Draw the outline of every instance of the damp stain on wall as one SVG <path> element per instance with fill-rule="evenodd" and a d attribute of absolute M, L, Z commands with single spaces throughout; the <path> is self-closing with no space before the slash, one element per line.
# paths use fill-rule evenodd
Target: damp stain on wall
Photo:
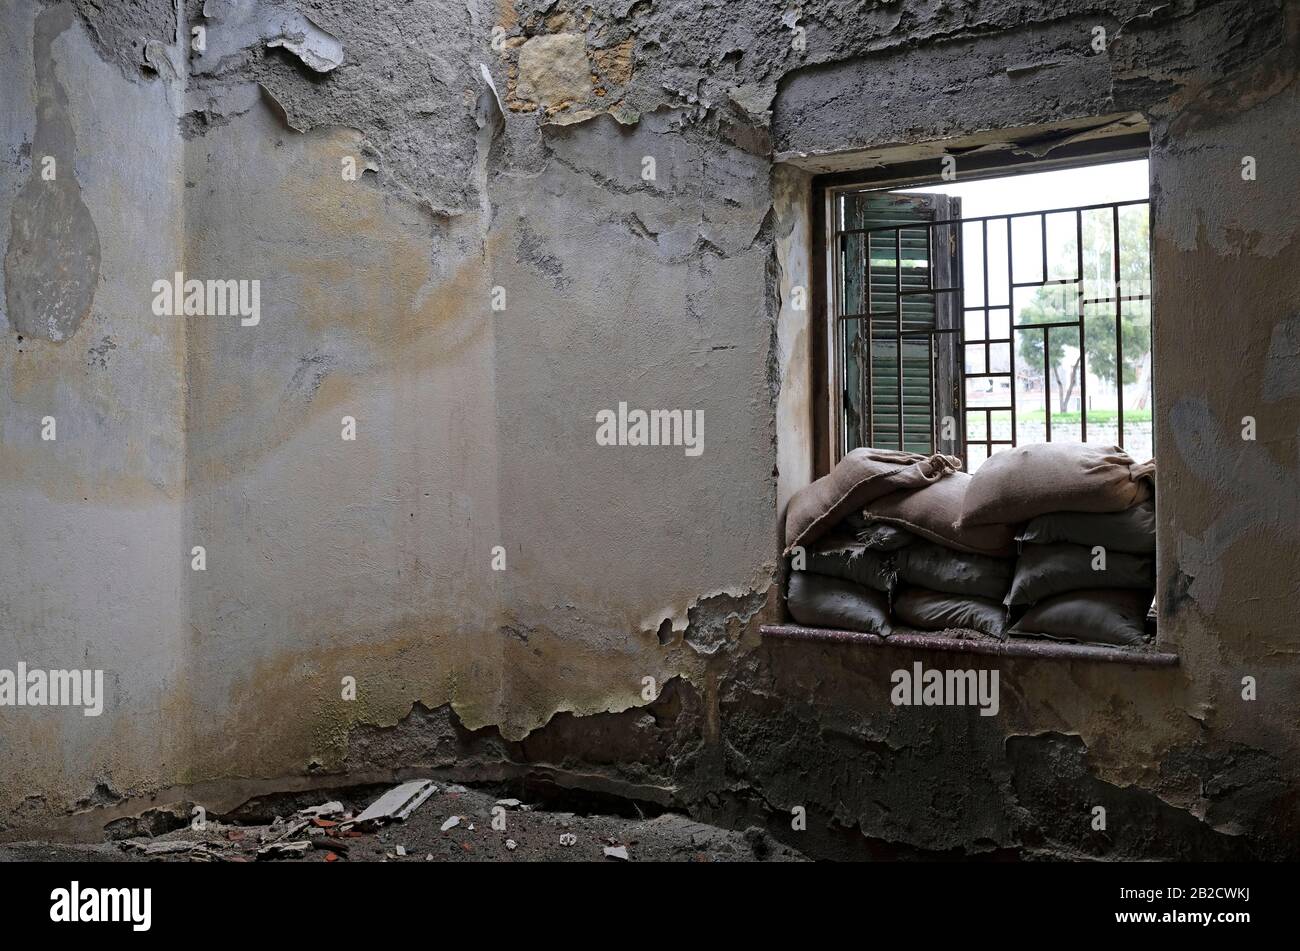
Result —
<path fill-rule="evenodd" d="M 59 343 L 71 337 L 90 312 L 99 278 L 100 245 L 97 227 L 83 199 L 75 171 L 77 144 L 68 111 L 68 95 L 58 74 L 54 48 L 55 41 L 73 22 L 73 10 L 64 4 L 43 10 L 36 19 L 33 41 L 35 70 L 36 126 L 32 144 L 30 177 L 11 206 L 11 236 L 4 260 L 6 304 L 10 325 L 16 333 Z"/>

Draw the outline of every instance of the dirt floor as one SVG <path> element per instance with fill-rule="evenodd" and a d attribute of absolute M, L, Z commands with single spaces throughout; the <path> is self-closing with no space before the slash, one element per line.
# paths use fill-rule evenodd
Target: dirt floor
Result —
<path fill-rule="evenodd" d="M 349 827 L 349 822 L 391 787 L 308 793 L 251 801 L 220 820 L 208 819 L 201 830 L 190 827 L 191 805 L 183 804 L 108 824 L 109 841 L 91 844 L 21 842 L 0 845 L 0 861 L 314 861 L 377 861 L 400 862 L 449 861 L 805 861 L 804 856 L 757 828 L 737 832 L 699 823 L 677 813 L 646 814 L 649 807 L 623 800 L 597 800 L 554 792 L 525 801 L 518 790 L 474 788 L 435 782 L 435 791 L 407 819 L 369 828 Z M 315 816 L 311 811 L 328 803 L 340 806 Z"/>

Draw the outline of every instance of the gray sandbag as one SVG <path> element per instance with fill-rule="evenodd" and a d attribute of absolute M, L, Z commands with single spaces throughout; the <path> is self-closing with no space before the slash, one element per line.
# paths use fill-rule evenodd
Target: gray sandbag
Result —
<path fill-rule="evenodd" d="M 1090 589 L 1067 593 L 1046 600 L 1029 609 L 1007 632 L 1013 635 L 1039 635 L 1057 639 L 1127 646 L 1141 645 L 1149 642 L 1144 625 L 1155 590 L 1126 590 Z"/>
<path fill-rule="evenodd" d="M 1015 560 L 961 552 L 928 542 L 918 542 L 897 553 L 899 576 L 909 584 L 939 592 L 972 596 L 991 599 L 1000 605 L 1010 589 L 1016 565 Z"/>
<path fill-rule="evenodd" d="M 963 511 L 967 494 L 973 483 L 973 477 L 964 472 L 952 471 L 937 481 L 919 490 L 894 492 L 867 504 L 864 517 L 899 527 L 945 546 L 972 553 L 996 556 L 1010 556 L 1015 554 L 1015 531 L 1010 525 L 959 526 L 958 521 Z"/>
<path fill-rule="evenodd" d="M 788 584 L 787 607 L 792 618 L 798 623 L 813 627 L 866 632 L 887 636 L 891 633 L 887 595 L 842 579 L 797 571 L 790 574 Z"/>
<path fill-rule="evenodd" d="M 916 541 L 917 537 L 903 528 L 882 522 L 870 521 L 860 515 L 855 515 L 845 520 L 845 525 L 852 533 L 855 539 L 869 549 L 884 552 L 895 552 Z"/>
<path fill-rule="evenodd" d="M 1034 604 L 1056 595 L 1071 591 L 1091 588 L 1124 589 L 1152 589 L 1155 583 L 1154 558 L 1115 551 L 1105 551 L 1105 570 L 1093 570 L 1094 554 L 1092 548 L 1067 544 L 1025 545 L 1016 563 L 1015 572 L 1005 603 L 1013 607 Z"/>
<path fill-rule="evenodd" d="M 1148 500 L 1116 513 L 1055 512 L 1037 516 L 1029 522 L 1018 539 L 1023 543 L 1047 544 L 1056 543 L 1071 543 L 1090 547 L 1100 545 L 1108 550 L 1137 554 L 1154 555 L 1156 547 L 1155 501 Z"/>
<path fill-rule="evenodd" d="M 786 555 L 797 545 L 806 546 L 829 533 L 845 516 L 881 496 L 895 491 L 919 489 L 938 479 L 950 470 L 960 468 L 962 462 L 955 457 L 940 455 L 925 456 L 910 452 L 862 447 L 847 453 L 827 475 L 795 492 L 788 503 L 785 523 Z"/>
<path fill-rule="evenodd" d="M 1155 461 L 1139 464 L 1119 447 L 1062 442 L 1016 446 L 988 457 L 973 476 L 960 519 L 961 526 L 1020 523 L 1050 512 L 1120 512 L 1152 497 Z"/>
<path fill-rule="evenodd" d="M 804 569 L 808 573 L 844 579 L 888 594 L 893 589 L 897 573 L 892 556 L 871 550 L 861 543 L 833 539 L 819 544 L 806 554 Z"/>
<path fill-rule="evenodd" d="M 1000 638 L 1005 637 L 1006 608 L 993 599 L 945 593 L 910 586 L 903 589 L 894 603 L 894 618 L 900 623 L 922 630 L 968 629 Z"/>

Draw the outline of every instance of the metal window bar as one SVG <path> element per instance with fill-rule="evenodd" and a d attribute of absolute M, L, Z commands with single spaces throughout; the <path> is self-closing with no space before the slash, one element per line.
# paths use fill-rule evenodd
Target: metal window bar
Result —
<path fill-rule="evenodd" d="M 1116 415 L 1119 445 L 1123 448 L 1123 303 L 1150 300 L 1150 294 L 1122 294 L 1120 211 L 1126 207 L 1149 206 L 1147 199 L 973 217 L 967 217 L 866 228 L 845 228 L 843 211 L 836 209 L 833 260 L 835 327 L 846 321 L 866 320 L 866 332 L 858 335 L 866 341 L 864 398 L 860 409 L 866 416 L 862 437 L 868 445 L 875 445 L 873 347 L 876 342 L 892 341 L 897 355 L 898 391 L 898 449 L 904 448 L 905 431 L 902 344 L 908 338 L 927 339 L 931 371 L 927 408 L 932 427 L 932 445 L 939 446 L 939 420 L 935 418 L 936 390 L 941 383 L 935 361 L 935 340 L 939 334 L 956 334 L 961 365 L 958 410 L 962 424 L 967 464 L 971 445 L 983 446 L 987 458 L 994 446 L 1015 445 L 1018 431 L 1016 372 L 1016 331 L 1043 331 L 1045 440 L 1052 440 L 1050 332 L 1056 328 L 1076 328 L 1080 355 L 1080 440 L 1087 441 L 1088 414 L 1085 321 L 1087 306 L 1114 303 Z M 1110 211 L 1112 292 L 1106 297 L 1085 297 L 1084 213 Z M 1016 289 L 1051 286 L 1077 287 L 1075 320 L 1022 323 L 1016 322 Z M 905 330 L 903 326 L 903 300 L 908 296 L 957 294 L 958 327 Z M 895 311 L 881 313 L 873 309 L 870 234 L 893 232 Z M 1074 214 L 1076 271 L 1074 278 L 1051 278 L 1048 257 L 1048 216 Z M 1013 220 L 1039 217 L 1042 280 L 1016 282 Z M 1004 222 L 1007 241 L 1006 307 L 992 305 L 988 239 L 990 222 Z M 906 289 L 903 282 L 902 233 L 925 228 L 927 232 L 926 287 Z M 982 305 L 966 306 L 964 227 L 978 224 L 981 234 Z M 935 288 L 935 233 L 942 226 L 956 230 L 955 285 Z M 967 380 L 1007 378 L 1010 405 L 967 408 Z M 985 372 L 967 372 L 965 328 L 968 314 L 982 312 L 984 356 Z M 854 267 L 861 268 L 866 312 L 842 313 L 844 271 Z M 1011 412 L 1011 439 L 994 439 L 992 413 Z M 1008 338 L 991 337 L 990 311 L 1007 310 Z M 1007 344 L 1008 371 L 990 371 L 992 344 Z M 984 414 L 984 439 L 972 439 L 968 419 L 970 414 Z M 894 317 L 893 335 L 878 334 L 873 319 Z M 857 261 L 850 261 L 845 239 L 862 234 Z M 841 354 L 841 373 L 848 354 Z"/>

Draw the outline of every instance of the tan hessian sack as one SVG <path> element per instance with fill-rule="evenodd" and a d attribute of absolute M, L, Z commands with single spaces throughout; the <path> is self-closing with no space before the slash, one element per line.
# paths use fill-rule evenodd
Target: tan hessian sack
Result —
<path fill-rule="evenodd" d="M 974 474 L 965 500 L 960 522 L 964 526 L 1020 523 L 1050 512 L 1120 512 L 1147 500 L 1153 496 L 1154 460 L 1140 465 L 1119 447 L 1068 443 L 1044 443 L 1010 448 L 989 457 Z"/>
<path fill-rule="evenodd" d="M 955 457 L 942 455 L 927 456 L 909 452 L 865 447 L 851 451 L 826 475 L 795 493 L 787 506 L 786 523 L 787 555 L 796 545 L 807 545 L 824 535 L 850 512 L 861 509 L 876 498 L 900 490 L 921 488 L 937 480 L 946 473 L 961 467 L 961 461 Z"/>

